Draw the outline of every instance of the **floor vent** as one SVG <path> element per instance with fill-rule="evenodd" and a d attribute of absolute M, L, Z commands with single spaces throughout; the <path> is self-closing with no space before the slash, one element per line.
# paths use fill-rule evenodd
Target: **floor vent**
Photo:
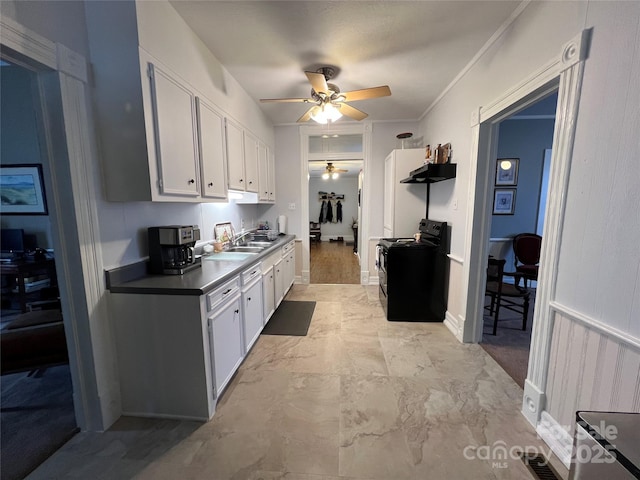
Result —
<path fill-rule="evenodd" d="M 546 458 L 542 454 L 519 453 L 525 465 L 534 478 L 541 480 L 560 480 L 561 478 L 553 469 Z"/>

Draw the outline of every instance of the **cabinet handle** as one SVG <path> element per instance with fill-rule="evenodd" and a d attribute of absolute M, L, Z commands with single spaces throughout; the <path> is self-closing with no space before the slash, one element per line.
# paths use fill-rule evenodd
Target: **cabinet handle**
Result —
<path fill-rule="evenodd" d="M 190 184 L 194 184 L 195 182 L 195 180 L 193 179 L 191 179 L 187 182 Z"/>
<path fill-rule="evenodd" d="M 225 295 L 232 291 L 232 290 L 230 287 L 229 289 L 225 291 L 222 295 Z"/>
<path fill-rule="evenodd" d="M 248 297 L 248 301 L 251 301 L 251 297 Z"/>
<path fill-rule="evenodd" d="M 254 182 L 250 181 L 249 180 L 249 184 L 252 184 Z"/>
<path fill-rule="evenodd" d="M 235 312 L 233 313 L 238 314 L 239 313 L 239 309 L 237 309 L 233 311 Z"/>
<path fill-rule="evenodd" d="M 243 182 L 243 179 L 240 179 L 239 182 Z"/>
<path fill-rule="evenodd" d="M 208 185 L 208 187 L 213 187 L 213 182 L 210 182 Z"/>

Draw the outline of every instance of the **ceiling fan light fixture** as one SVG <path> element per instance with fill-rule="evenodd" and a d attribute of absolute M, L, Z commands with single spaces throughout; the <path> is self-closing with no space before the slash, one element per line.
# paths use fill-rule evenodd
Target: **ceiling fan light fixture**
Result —
<path fill-rule="evenodd" d="M 330 103 L 327 103 L 320 106 L 315 107 L 311 114 L 311 118 L 318 123 L 325 124 L 329 121 L 334 122 L 342 117 L 342 113 L 335 106 Z"/>
<path fill-rule="evenodd" d="M 329 173 L 326 172 L 322 174 L 322 179 L 324 180 L 328 180 L 330 176 Z"/>
<path fill-rule="evenodd" d="M 332 179 L 334 179 L 334 180 L 339 178 L 339 174 L 335 172 L 333 173 L 332 174 Z"/>

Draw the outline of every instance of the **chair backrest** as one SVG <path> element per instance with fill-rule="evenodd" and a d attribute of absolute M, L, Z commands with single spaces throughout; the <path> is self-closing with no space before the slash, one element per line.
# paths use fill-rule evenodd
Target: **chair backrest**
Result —
<path fill-rule="evenodd" d="M 310 222 L 310 229 L 319 229 L 320 227 L 320 223 L 314 222 Z"/>
<path fill-rule="evenodd" d="M 539 263 L 542 240 L 542 237 L 534 233 L 523 233 L 515 236 L 513 240 L 513 248 L 515 259 L 515 265 L 521 264 L 526 265 L 536 265 Z"/>
<path fill-rule="evenodd" d="M 499 284 L 503 282 L 504 268 L 506 261 L 505 259 L 490 258 L 488 259 L 487 274 L 487 283 L 492 282 L 496 282 Z"/>

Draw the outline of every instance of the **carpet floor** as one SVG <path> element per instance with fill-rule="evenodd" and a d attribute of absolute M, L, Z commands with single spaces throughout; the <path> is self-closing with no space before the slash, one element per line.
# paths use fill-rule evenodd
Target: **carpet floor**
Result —
<path fill-rule="evenodd" d="M 265 327 L 262 332 L 263 335 L 277 335 L 306 336 L 307 334 L 316 303 L 315 301 L 290 301 L 284 300 L 278 307 Z"/>
<path fill-rule="evenodd" d="M 493 318 L 485 314 L 483 336 L 481 346 L 516 382 L 522 389 L 527 375 L 535 298 L 535 292 L 533 290 L 526 331 L 522 331 L 522 319 L 521 315 L 507 310 L 501 311 L 498 324 L 497 335 L 492 335 Z"/>
<path fill-rule="evenodd" d="M 64 444 L 78 431 L 73 404 L 71 379 L 68 365 L 46 368 L 29 377 L 28 372 L 5 375 L 1 378 L 1 389 L 0 440 L 2 461 L 0 466 L 1 480 L 22 479 L 43 462 Z"/>

